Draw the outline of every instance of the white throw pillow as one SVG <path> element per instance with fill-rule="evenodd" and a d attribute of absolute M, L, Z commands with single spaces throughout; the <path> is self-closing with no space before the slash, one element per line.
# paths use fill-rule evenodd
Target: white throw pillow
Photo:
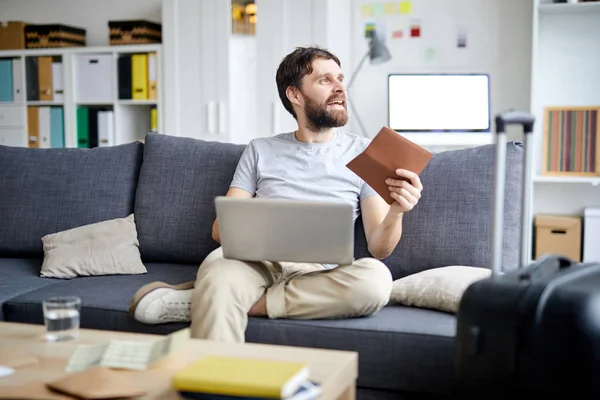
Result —
<path fill-rule="evenodd" d="M 466 266 L 448 266 L 422 271 L 394 281 L 390 301 L 408 306 L 433 309 L 453 313 L 457 312 L 463 294 L 469 285 L 477 281 L 491 276 L 491 269 Z"/>
<path fill-rule="evenodd" d="M 112 275 L 121 274 L 142 274 L 148 272 L 142 262 L 140 253 L 136 227 L 133 214 L 127 217 L 99 222 L 47 235 L 42 237 L 44 257 L 40 276 L 45 277 L 69 279 L 79 276 Z"/>

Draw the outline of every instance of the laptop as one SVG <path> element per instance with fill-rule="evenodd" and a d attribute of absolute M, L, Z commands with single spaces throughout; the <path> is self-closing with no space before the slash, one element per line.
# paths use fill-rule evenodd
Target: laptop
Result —
<path fill-rule="evenodd" d="M 354 230 L 353 207 L 349 204 L 278 199 L 251 198 L 249 199 L 220 196 L 215 199 L 216 211 L 223 254 L 225 258 L 249 261 L 300 262 L 346 265 L 352 263 L 354 256 Z"/>

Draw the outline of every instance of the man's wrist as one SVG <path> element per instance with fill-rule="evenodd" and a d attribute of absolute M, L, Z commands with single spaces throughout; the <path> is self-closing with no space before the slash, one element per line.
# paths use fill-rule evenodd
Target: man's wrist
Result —
<path fill-rule="evenodd" d="M 397 222 L 401 221 L 404 214 L 404 211 L 400 210 L 394 210 L 396 209 L 392 206 L 388 212 L 387 217 L 387 219 L 390 219 L 392 223 L 393 222 Z"/>

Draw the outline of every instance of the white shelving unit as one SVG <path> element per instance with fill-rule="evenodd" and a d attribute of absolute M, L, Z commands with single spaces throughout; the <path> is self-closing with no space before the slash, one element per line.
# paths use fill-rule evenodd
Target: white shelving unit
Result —
<path fill-rule="evenodd" d="M 157 108 L 155 131 L 164 133 L 162 69 L 162 44 L 144 44 L 142 45 L 125 45 L 113 46 L 31 49 L 8 51 L 0 51 L 0 60 L 5 59 L 20 60 L 19 71 L 15 71 L 22 93 L 19 99 L 13 102 L 0 102 L 0 144 L 28 147 L 28 120 L 27 109 L 31 106 L 54 106 L 63 108 L 64 147 L 78 147 L 77 118 L 77 108 L 85 106 L 113 111 L 112 127 L 114 134 L 114 144 L 117 145 L 143 139 L 148 132 L 152 131 L 151 120 L 151 108 Z M 153 67 L 156 83 L 156 99 L 126 100 L 119 98 L 119 83 L 118 64 L 120 56 L 131 54 L 157 54 Z M 63 93 L 61 101 L 27 101 L 26 61 L 29 57 L 51 56 L 54 61 L 62 64 L 61 74 Z M 78 73 L 81 57 L 98 56 L 110 62 L 109 82 L 95 82 L 91 79 L 80 80 L 82 85 L 89 84 L 102 93 L 111 93 L 108 97 L 95 100 L 81 100 Z"/>
<path fill-rule="evenodd" d="M 600 177 L 552 176 L 542 174 L 543 148 L 544 108 L 552 106 L 600 106 L 600 2 L 566 3 L 554 3 L 550 0 L 533 0 L 533 6 L 531 110 L 536 118 L 533 141 L 535 145 L 532 191 L 531 217 L 532 227 L 535 214 L 545 213 L 560 215 L 583 215 L 585 207 L 600 207 Z M 530 247 L 533 247 L 533 227 L 528 238 Z"/>

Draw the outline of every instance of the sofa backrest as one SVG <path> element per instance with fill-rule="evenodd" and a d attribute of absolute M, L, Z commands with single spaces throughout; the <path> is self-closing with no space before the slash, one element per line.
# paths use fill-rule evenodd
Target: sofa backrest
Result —
<path fill-rule="evenodd" d="M 462 265 L 489 268 L 490 244 L 492 232 L 495 145 L 484 145 L 477 147 L 436 153 L 420 177 L 423 184 L 422 196 L 416 207 L 404 216 L 402 239 L 392 255 L 384 261 L 390 268 L 395 279 L 428 269 L 453 265 Z M 520 224 L 523 148 L 520 142 L 513 141 L 507 144 L 507 161 L 505 189 L 502 265 L 505 271 L 515 270 L 519 265 Z M 357 255 L 366 256 L 366 244 L 358 244 Z"/>
<path fill-rule="evenodd" d="M 219 245 L 212 238 L 212 225 L 216 216 L 213 198 L 226 193 L 245 145 L 214 142 L 151 133 L 146 136 L 144 151 L 144 161 L 141 169 L 135 204 L 134 216 L 140 244 L 140 252 L 144 261 L 190 263 L 199 265 L 206 256 Z"/>
<path fill-rule="evenodd" d="M 219 245 L 211 239 L 212 224 L 215 218 L 214 198 L 227 192 L 244 145 L 215 142 L 149 133 L 144 144 L 137 142 L 117 146 L 91 149 L 35 149 L 0 146 L 0 256 L 43 257 L 41 239 L 44 235 L 92 223 L 134 214 L 143 261 L 199 263 Z M 492 210 L 494 145 L 436 153 L 421 175 L 424 188 L 419 204 L 404 217 L 402 239 L 392 255 L 384 261 L 395 279 L 427 269 L 451 265 L 466 265 L 484 267 L 489 266 Z M 503 268 L 508 271 L 517 268 L 519 262 L 522 147 L 517 141 L 507 143 L 507 158 L 503 255 Z M 355 226 L 355 258 L 370 257 L 360 217 Z"/>
<path fill-rule="evenodd" d="M 45 235 L 100 221 L 125 217 L 133 212 L 136 187 L 143 154 L 143 144 L 138 141 L 128 144 L 90 149 L 69 148 L 43 149 L 0 146 L 0 256 L 43 257 L 43 250 L 41 238 Z"/>
<path fill-rule="evenodd" d="M 211 230 L 215 217 L 214 198 L 227 192 L 238 161 L 246 146 L 155 134 L 148 134 L 144 149 L 144 162 L 141 169 L 135 207 L 135 217 L 142 257 L 147 261 L 179 262 L 198 264 L 218 245 L 211 239 Z M 492 210 L 494 145 L 487 145 L 474 148 L 436 153 L 421 175 L 424 188 L 420 202 L 415 209 L 405 215 L 403 223 L 403 237 L 393 254 L 384 261 L 395 279 L 427 269 L 451 265 L 464 265 L 488 267 Z M 518 265 L 522 148 L 518 142 L 507 143 L 507 159 L 503 261 L 505 270 L 512 270 Z M 362 223 L 359 217 L 355 231 L 355 258 L 369 256 Z"/>

